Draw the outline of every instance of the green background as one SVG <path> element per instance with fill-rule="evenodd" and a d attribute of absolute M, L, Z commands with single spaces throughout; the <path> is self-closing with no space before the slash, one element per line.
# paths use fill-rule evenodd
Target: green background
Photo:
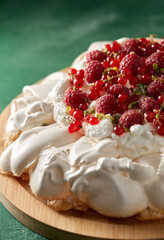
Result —
<path fill-rule="evenodd" d="M 131 37 L 136 37 L 149 36 L 149 34 L 156 34 L 159 38 L 164 36 L 164 0 L 118 0 L 113 1 L 107 0 L 100 1 L 94 0 L 73 1 L 59 0 L 60 1 L 46 0 L 25 1 L 23 0 L 0 0 L 0 111 L 2 111 L 11 100 L 21 92 L 23 86 L 33 83 L 43 78 L 47 75 L 63 68 L 68 67 L 76 56 L 87 49 L 90 43 L 101 40 L 114 40 L 124 36 Z M 41 240 L 46 239 L 31 231 L 25 227 L 11 216 L 0 203 L 0 239 L 3 240 L 24 240 L 28 239 L 33 240 Z"/>

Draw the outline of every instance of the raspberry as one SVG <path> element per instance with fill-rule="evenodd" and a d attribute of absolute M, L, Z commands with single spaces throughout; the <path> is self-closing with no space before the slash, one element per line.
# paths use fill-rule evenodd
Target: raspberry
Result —
<path fill-rule="evenodd" d="M 80 104 L 85 103 L 89 102 L 88 101 L 87 95 L 85 93 L 78 89 L 74 90 L 73 89 L 71 86 L 70 88 L 68 88 L 65 92 L 64 97 L 64 101 L 67 107 L 68 106 L 69 106 L 73 108 L 78 108 Z"/>
<path fill-rule="evenodd" d="M 124 127 L 129 129 L 132 125 L 136 124 L 140 124 L 142 123 L 142 119 L 140 114 L 135 110 L 133 109 L 134 110 L 129 110 L 123 113 L 119 120 L 119 124 Z"/>
<path fill-rule="evenodd" d="M 158 103 L 154 98 L 150 97 L 141 97 L 139 101 L 139 106 L 142 110 L 144 112 L 152 112 L 154 109 L 159 108 L 159 104 Z"/>
<path fill-rule="evenodd" d="M 106 59 L 107 56 L 105 52 L 97 50 L 94 50 L 86 54 L 86 62 L 88 63 L 92 61 L 95 61 L 96 60 L 101 62 Z"/>
<path fill-rule="evenodd" d="M 150 83 L 147 89 L 148 94 L 153 97 L 156 98 L 158 98 L 159 95 L 161 95 L 161 92 L 164 92 L 164 78 L 162 77 L 157 79 L 156 79 Z"/>
<path fill-rule="evenodd" d="M 156 63 L 158 68 L 158 69 L 163 68 L 164 68 L 164 51 L 157 51 L 159 52 L 155 52 L 149 56 L 146 60 L 146 66 L 149 71 L 151 71 L 149 70 L 155 71 L 153 67 L 153 64 Z"/>
<path fill-rule="evenodd" d="M 113 84 L 115 85 L 111 85 L 107 91 L 107 93 L 109 93 L 115 96 L 116 97 L 118 97 L 119 94 L 123 94 L 123 93 L 127 95 L 128 97 L 129 95 L 129 89 L 127 87 L 120 84 Z"/>
<path fill-rule="evenodd" d="M 116 101 L 114 97 L 110 94 L 106 94 L 108 95 L 105 95 L 99 98 L 96 102 L 95 107 L 97 112 L 100 113 L 108 114 L 109 112 L 111 115 L 116 106 Z"/>
<path fill-rule="evenodd" d="M 122 45 L 121 52 L 126 55 L 127 54 L 128 54 L 133 51 L 133 52 L 137 53 L 138 49 L 138 44 L 136 40 L 134 39 L 129 39 L 125 41 Z"/>
<path fill-rule="evenodd" d="M 120 63 L 120 70 L 127 69 L 131 70 L 131 74 L 133 75 L 137 74 L 138 67 L 143 66 L 144 66 L 144 62 L 143 59 L 134 53 L 130 54 L 128 54 L 124 57 Z"/>
<path fill-rule="evenodd" d="M 85 78 L 88 83 L 92 83 L 100 79 L 101 79 L 102 75 L 103 70 L 104 72 L 104 68 L 103 64 L 102 64 L 98 61 L 92 61 L 88 63 L 85 69 L 84 74 Z"/>

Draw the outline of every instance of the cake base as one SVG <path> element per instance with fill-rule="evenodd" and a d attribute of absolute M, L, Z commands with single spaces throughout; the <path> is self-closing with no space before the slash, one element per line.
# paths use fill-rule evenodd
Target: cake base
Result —
<path fill-rule="evenodd" d="M 95 239 L 131 239 L 164 239 L 164 220 L 152 221 L 139 221 L 132 217 L 133 218 L 120 219 L 105 217 L 91 210 L 84 212 L 80 212 L 73 210 L 65 212 L 57 212 L 48 206 L 42 201 L 38 200 L 31 192 L 27 183 L 17 178 L 1 174 L 0 175 L 0 200 L 7 210 L 22 223 L 31 229 L 40 234 L 51 239 L 88 240 L 92 237 Z M 0 116 L 0 142 L 1 144 L 5 136 L 5 130 L 6 122 L 8 118 L 10 110 L 10 104 L 2 113 Z M 3 150 L 3 145 L 0 144 L 0 154 Z"/>

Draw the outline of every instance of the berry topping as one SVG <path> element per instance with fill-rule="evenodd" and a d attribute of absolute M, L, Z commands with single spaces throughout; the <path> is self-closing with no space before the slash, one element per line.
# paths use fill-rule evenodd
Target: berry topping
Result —
<path fill-rule="evenodd" d="M 144 66 L 144 62 L 142 58 L 134 53 L 129 53 L 131 54 L 128 54 L 124 57 L 120 63 L 120 70 L 127 69 L 131 70 L 131 74 L 134 75 L 136 74 L 139 67 Z"/>
<path fill-rule="evenodd" d="M 86 62 L 88 63 L 92 61 L 95 61 L 96 60 L 101 62 L 106 59 L 107 56 L 105 52 L 97 50 L 94 50 L 86 54 Z"/>
<path fill-rule="evenodd" d="M 105 95 L 99 98 L 96 102 L 95 106 L 97 113 L 101 113 L 108 114 L 108 113 L 112 114 L 113 111 L 116 107 L 116 101 L 114 97 L 110 94 L 106 94 L 108 95 Z"/>
<path fill-rule="evenodd" d="M 155 52 L 149 56 L 146 60 L 146 65 L 147 69 L 154 71 L 157 71 L 161 69 L 162 68 L 164 68 L 164 51 L 157 51 L 159 52 Z"/>
<path fill-rule="evenodd" d="M 103 71 L 104 71 L 104 67 L 103 64 L 102 64 L 98 61 L 92 61 L 88 63 L 85 69 L 84 74 L 85 78 L 88 83 L 92 83 L 100 79 L 101 79 Z"/>
<path fill-rule="evenodd" d="M 129 39 L 125 41 L 122 45 L 121 52 L 126 55 L 127 54 L 129 54 L 131 52 L 135 52 L 137 55 L 138 48 L 138 44 L 136 40 L 134 39 Z"/>
<path fill-rule="evenodd" d="M 75 90 L 72 87 L 68 88 L 65 92 L 64 97 L 64 101 L 67 107 L 68 106 L 69 106 L 73 108 L 78 108 L 80 104 L 85 103 L 89 102 L 88 101 L 88 99 L 86 93 L 85 93 L 78 89 Z"/>
<path fill-rule="evenodd" d="M 148 94 L 153 97 L 156 98 L 158 98 L 159 95 L 161 95 L 161 92 L 164 92 L 164 78 L 159 78 L 157 79 L 156 79 L 150 83 L 147 89 Z"/>
<path fill-rule="evenodd" d="M 107 92 L 111 94 L 117 98 L 119 94 L 127 94 L 125 95 L 129 96 L 129 89 L 127 87 L 120 84 L 113 84 L 115 85 L 111 85 L 108 90 Z"/>
<path fill-rule="evenodd" d="M 123 127 L 127 128 L 128 130 L 132 125 L 136 124 L 140 124 L 142 123 L 142 119 L 141 115 L 137 111 L 133 109 L 134 110 L 129 110 L 123 113 L 119 120 L 119 124 Z"/>
<path fill-rule="evenodd" d="M 164 136 L 164 38 L 160 41 L 156 41 L 152 36 L 149 38 L 129 39 L 121 43 L 114 41 L 112 43 L 105 44 L 104 50 L 94 50 L 86 54 L 86 68 L 78 70 L 74 68 L 70 68 L 68 71 L 68 78 L 69 82 L 72 86 L 65 91 L 64 98 L 64 102 L 66 106 L 66 110 L 69 115 L 68 118 L 68 131 L 71 133 L 78 131 L 82 128 L 83 122 L 93 125 L 97 124 L 104 118 L 106 118 L 105 114 L 111 114 L 110 118 L 113 125 L 113 131 L 116 135 L 120 136 L 126 132 L 129 128 L 135 124 L 143 124 L 150 123 L 154 127 L 154 131 L 159 135 Z"/>
<path fill-rule="evenodd" d="M 151 111 L 150 112 L 159 107 L 159 105 L 157 101 L 158 100 L 153 99 L 155 98 L 149 97 L 141 97 L 139 101 L 139 106 L 142 110 L 143 112 L 147 112 Z"/>

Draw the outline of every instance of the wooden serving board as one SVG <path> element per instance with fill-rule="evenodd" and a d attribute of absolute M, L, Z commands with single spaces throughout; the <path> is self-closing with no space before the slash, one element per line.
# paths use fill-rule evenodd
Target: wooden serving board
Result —
<path fill-rule="evenodd" d="M 100 239 L 145 239 L 164 239 L 164 220 L 160 221 L 147 221 L 143 222 L 139 221 L 134 218 L 120 219 L 110 218 L 102 216 L 95 212 L 90 210 L 85 212 L 78 212 L 74 210 L 66 212 L 58 212 L 47 206 L 44 202 L 37 199 L 31 192 L 27 183 L 17 178 L 1 174 L 0 175 L 0 200 L 9 212 L 21 222 L 28 227 L 38 233 L 51 239 L 60 240 L 64 239 L 71 240 L 79 240 Z M 0 141 L 2 142 L 5 137 L 5 129 L 6 123 L 10 110 L 10 104 L 2 113 L 0 117 Z M 1 145 L 0 152 L 4 149 Z"/>

